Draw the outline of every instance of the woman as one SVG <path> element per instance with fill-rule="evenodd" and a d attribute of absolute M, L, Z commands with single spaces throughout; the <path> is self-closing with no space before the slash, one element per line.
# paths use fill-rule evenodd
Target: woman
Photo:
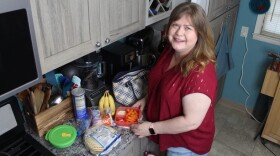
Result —
<path fill-rule="evenodd" d="M 179 152 L 182 155 L 207 155 L 211 148 L 215 131 L 214 120 L 214 108 L 216 95 L 217 81 L 215 67 L 216 59 L 214 51 L 214 47 L 213 34 L 211 28 L 204 11 L 199 5 L 187 2 L 179 5 L 172 11 L 167 27 L 169 44 L 162 53 L 155 66 L 150 70 L 148 83 L 149 83 L 147 96 L 134 104 L 133 107 L 139 107 L 145 112 L 147 121 L 140 124 L 135 124 L 131 126 L 131 130 L 140 138 L 148 136 L 153 141 L 158 144 L 161 151 L 167 150 L 167 155 L 172 156 Z"/>

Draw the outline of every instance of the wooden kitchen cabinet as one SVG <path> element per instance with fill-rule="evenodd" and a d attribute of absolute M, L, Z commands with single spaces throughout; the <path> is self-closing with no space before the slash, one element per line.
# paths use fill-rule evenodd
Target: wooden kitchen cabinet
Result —
<path fill-rule="evenodd" d="M 241 0 L 210 0 L 209 2 L 208 17 L 210 21 L 218 17 L 227 11 L 238 5 L 239 5 L 240 1 Z"/>
<path fill-rule="evenodd" d="M 214 19 L 215 20 L 210 21 L 210 24 L 212 28 L 214 35 L 214 39 L 215 43 L 216 43 L 219 37 L 224 22 L 228 22 L 229 37 L 230 41 L 230 45 L 232 44 L 233 38 L 235 27 L 237 17 L 239 9 L 239 7 L 237 6 L 235 7 L 229 11 L 223 14 L 218 18 Z"/>
<path fill-rule="evenodd" d="M 143 153 L 141 153 L 140 148 L 140 144 L 141 142 L 139 138 L 135 138 L 131 143 L 127 145 L 125 149 L 118 155 L 123 156 L 143 156 Z"/>
<path fill-rule="evenodd" d="M 272 71 L 268 70 L 262 87 L 262 92 L 263 94 L 271 96 L 271 93 L 275 93 L 273 97 L 274 97 L 273 100 L 269 113 L 268 117 L 266 121 L 264 129 L 262 133 L 261 137 L 271 141 L 272 142 L 273 142 L 280 145 L 280 89 L 279 76 L 277 72 Z M 275 82 L 277 82 L 277 87 L 275 90 Z M 274 88 L 274 90 L 272 90 L 270 89 Z"/>
<path fill-rule="evenodd" d="M 160 152 L 159 149 L 158 145 L 149 140 L 149 139 L 145 137 L 140 139 L 139 138 L 135 138 L 131 143 L 127 145 L 125 149 L 118 155 L 123 156 L 143 156 L 145 151 L 153 152 L 154 153 L 158 155 L 156 156 L 160 156 L 165 155 L 165 152 Z"/>
<path fill-rule="evenodd" d="M 145 27 L 144 20 L 145 17 L 144 6 L 145 5 L 143 0 L 101 0 L 101 6 L 102 10 L 100 14 L 101 26 L 102 33 L 101 40 L 102 46 L 105 46 L 124 37 L 125 37 L 142 29 Z"/>
<path fill-rule="evenodd" d="M 95 50 L 96 49 L 95 44 L 100 41 L 101 36 L 100 31 L 100 24 L 97 24 L 99 20 L 99 1 L 93 0 L 73 0 L 69 1 L 65 0 L 31 0 L 31 4 L 33 20 L 40 60 L 43 75 L 44 74 L 65 64 L 70 62 Z"/>
<path fill-rule="evenodd" d="M 145 151 L 153 152 L 154 153 L 158 156 L 164 156 L 167 154 L 164 152 L 160 152 L 158 144 L 155 143 L 148 139 L 149 138 L 143 137 L 145 138 L 141 138 L 141 149 L 140 147 L 142 155 L 140 156 L 142 156 Z"/>
<path fill-rule="evenodd" d="M 208 12 L 208 18 L 214 34 L 214 38 L 215 44 L 216 44 L 221 34 L 221 31 L 224 23 L 226 22 L 228 23 L 229 43 L 230 48 L 231 48 L 235 29 L 236 21 L 239 9 L 239 0 L 228 0 L 224 1 L 218 0 L 214 0 L 216 1 L 210 1 Z M 222 96 L 226 75 L 225 75 L 218 80 L 218 87 L 217 96 L 216 100 L 219 101 L 219 100 Z M 227 4 L 231 4 L 229 8 Z"/>
<path fill-rule="evenodd" d="M 31 0 L 31 4 L 32 14 L 36 38 L 42 71 L 43 75 L 44 74 L 94 51 L 126 36 L 131 34 L 144 28 L 144 0 L 87 0 L 70 0 L 72 1 L 64 0 Z"/>

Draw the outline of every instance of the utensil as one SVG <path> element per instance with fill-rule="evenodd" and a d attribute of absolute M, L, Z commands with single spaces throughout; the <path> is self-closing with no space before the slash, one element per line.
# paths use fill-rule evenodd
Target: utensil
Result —
<path fill-rule="evenodd" d="M 34 93 L 35 99 L 35 103 L 37 111 L 37 113 L 39 113 L 44 99 L 44 95 L 45 93 L 41 90 L 39 88 L 35 88 Z"/>
<path fill-rule="evenodd" d="M 34 91 L 30 91 L 30 103 L 32 108 L 35 115 L 38 113 L 35 100 L 35 96 L 33 92 Z"/>
<path fill-rule="evenodd" d="M 52 98 L 51 99 L 50 106 L 53 106 L 58 104 L 63 101 L 63 97 L 61 95 L 57 95 Z"/>
<path fill-rule="evenodd" d="M 50 98 L 51 94 L 51 87 L 49 86 L 45 86 L 45 92 L 44 97 L 41 108 L 40 107 L 40 112 L 41 112 L 47 109 L 49 106 L 48 102 Z"/>

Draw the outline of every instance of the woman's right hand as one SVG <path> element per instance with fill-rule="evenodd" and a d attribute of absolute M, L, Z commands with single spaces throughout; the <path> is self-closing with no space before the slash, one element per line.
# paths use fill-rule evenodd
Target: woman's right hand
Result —
<path fill-rule="evenodd" d="M 143 98 L 139 100 L 134 104 L 133 103 L 132 107 L 136 107 L 140 109 L 142 111 L 143 111 L 146 104 L 146 97 Z"/>

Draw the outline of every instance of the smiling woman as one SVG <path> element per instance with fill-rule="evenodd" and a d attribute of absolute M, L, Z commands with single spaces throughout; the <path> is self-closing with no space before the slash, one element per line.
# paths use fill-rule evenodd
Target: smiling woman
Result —
<path fill-rule="evenodd" d="M 215 67 L 216 59 L 214 51 L 214 43 L 212 31 L 204 10 L 198 4 L 188 2 L 179 4 L 171 13 L 167 27 L 168 45 L 166 46 L 154 67 L 150 71 L 148 79 L 148 95 L 142 99 L 136 102 L 133 106 L 138 107 L 143 110 L 147 120 L 145 122 L 131 125 L 131 129 L 135 134 L 141 138 L 147 136 L 149 139 L 158 144 L 161 151 L 167 151 L 167 156 L 174 156 L 179 154 L 184 156 L 195 155 L 206 155 L 210 150 L 212 144 L 215 131 L 214 120 L 214 108 L 216 96 L 217 81 Z"/>
<path fill-rule="evenodd" d="M 173 48 L 177 53 L 174 53 L 174 59 L 171 60 L 174 61 L 175 61 L 174 64 L 175 65 L 180 62 L 182 58 L 188 54 L 194 47 L 197 41 L 197 34 L 196 30 L 192 25 L 191 20 L 189 16 L 183 16 L 182 18 L 178 20 L 173 22 L 170 26 L 168 34 L 168 37 L 169 41 Z M 169 67 L 170 68 L 174 66 Z"/>

